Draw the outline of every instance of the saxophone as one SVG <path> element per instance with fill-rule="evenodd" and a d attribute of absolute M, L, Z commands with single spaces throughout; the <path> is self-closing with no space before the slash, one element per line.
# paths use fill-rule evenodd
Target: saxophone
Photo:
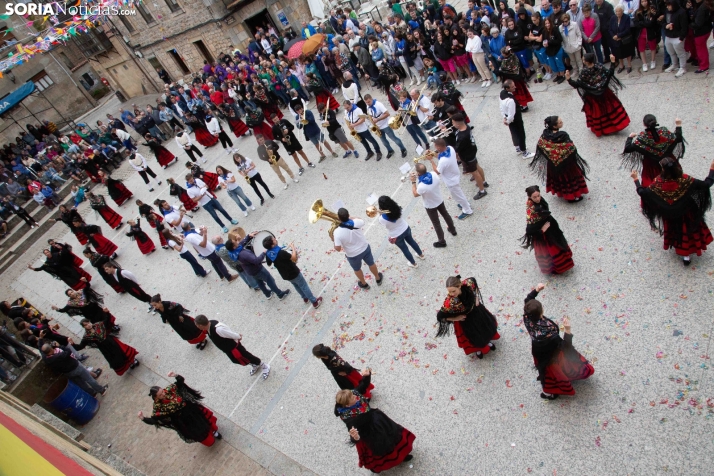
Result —
<path fill-rule="evenodd" d="M 291 146 L 291 142 L 288 129 L 286 127 L 282 127 L 281 130 L 283 134 L 284 143 L 289 146 L 290 144 Z"/>

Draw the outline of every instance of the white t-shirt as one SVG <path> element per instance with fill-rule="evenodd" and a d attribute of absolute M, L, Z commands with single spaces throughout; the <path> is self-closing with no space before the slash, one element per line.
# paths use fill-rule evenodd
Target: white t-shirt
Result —
<path fill-rule="evenodd" d="M 187 193 L 190 198 L 194 199 L 201 207 L 210 201 L 212 197 L 208 192 L 206 184 L 201 180 L 195 177 L 195 185 L 187 188 Z"/>
<path fill-rule="evenodd" d="M 211 240 L 206 240 L 206 244 L 205 247 L 200 246 L 201 242 L 203 241 L 203 237 L 197 233 L 191 233 L 184 237 L 184 243 L 190 243 L 194 248 L 200 255 L 205 257 L 211 255 L 215 250 L 215 246 L 209 241 Z"/>
<path fill-rule="evenodd" d="M 182 225 L 189 222 L 185 215 L 181 217 L 179 211 L 176 209 L 169 213 L 164 216 L 165 223 L 171 227 L 175 230 L 181 232 L 182 230 Z M 169 224 L 179 219 L 180 217 L 181 221 L 176 227 Z"/>
<path fill-rule="evenodd" d="M 358 132 L 363 132 L 368 130 L 367 120 L 363 121 L 360 125 L 354 125 L 354 123 L 360 120 L 360 115 L 365 114 L 360 108 L 355 106 L 355 108 L 351 111 L 345 110 L 345 117 L 347 122 L 353 125 L 353 129 Z"/>
<path fill-rule="evenodd" d="M 364 225 L 364 221 L 360 219 L 354 219 L 354 231 L 347 228 L 339 227 L 334 231 L 334 242 L 336 246 L 341 246 L 347 257 L 353 257 L 358 255 L 365 251 L 369 245 L 361 229 Z"/>
<path fill-rule="evenodd" d="M 182 245 L 182 249 L 178 252 L 181 254 L 183 254 L 189 251 L 188 247 L 187 247 L 184 242 Z M 168 240 L 167 242 L 169 246 L 175 249 L 175 245 L 176 246 L 179 244 L 172 240 Z"/>
<path fill-rule="evenodd" d="M 448 156 L 438 158 L 437 169 L 444 184 L 449 188 L 460 184 L 460 170 L 457 162 L 455 150 L 451 146 L 447 146 Z"/>
<path fill-rule="evenodd" d="M 380 117 L 382 115 L 387 111 L 384 105 L 374 99 L 371 107 L 368 107 L 368 113 L 374 118 Z M 389 126 L 389 117 L 376 122 L 377 126 L 380 130 L 384 129 Z"/>
<path fill-rule="evenodd" d="M 219 174 L 218 179 L 218 180 L 220 184 L 224 184 L 225 183 L 227 187 L 227 190 L 233 190 L 239 187 L 238 181 L 232 182 L 234 183 L 229 182 L 226 180 L 220 175 Z M 229 172 L 225 178 L 229 179 L 235 176 L 233 174 Z"/>
<path fill-rule="evenodd" d="M 244 171 L 250 168 L 253 163 L 254 162 L 250 159 L 246 157 L 243 163 L 239 168 L 240 170 Z M 253 169 L 247 172 L 248 177 L 251 178 L 258 174 L 259 173 L 256 167 Z"/>
<path fill-rule="evenodd" d="M 437 174 L 432 173 L 432 184 L 428 185 L 424 183 L 418 182 L 417 187 L 417 193 L 422 197 L 424 206 L 425 208 L 430 209 L 437 208 L 444 201 L 440 189 L 440 180 Z"/>
<path fill-rule="evenodd" d="M 417 111 L 417 117 L 420 123 L 424 121 L 429 115 L 433 115 L 433 111 L 434 107 L 430 100 L 425 96 L 419 100 Z M 425 108 L 430 112 L 425 112 L 420 108 Z"/>
<path fill-rule="evenodd" d="M 406 231 L 409 226 L 407 222 L 401 217 L 395 222 L 391 222 L 380 215 L 379 221 L 387 230 L 390 238 L 396 238 Z"/>

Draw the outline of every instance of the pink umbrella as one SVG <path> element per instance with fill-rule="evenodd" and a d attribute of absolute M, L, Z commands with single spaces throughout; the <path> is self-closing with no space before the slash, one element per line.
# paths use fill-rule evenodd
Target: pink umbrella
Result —
<path fill-rule="evenodd" d="M 289 59 L 296 59 L 300 57 L 303 53 L 302 47 L 306 40 L 302 40 L 297 42 L 290 47 L 288 51 L 287 56 Z"/>

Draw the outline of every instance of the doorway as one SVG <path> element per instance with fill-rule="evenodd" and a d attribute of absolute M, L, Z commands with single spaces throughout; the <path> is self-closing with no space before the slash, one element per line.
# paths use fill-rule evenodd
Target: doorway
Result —
<path fill-rule="evenodd" d="M 190 70 L 181 57 L 175 48 L 167 51 L 167 52 L 172 58 L 183 74 L 189 74 Z"/>
<path fill-rule="evenodd" d="M 278 27 L 273 20 L 267 9 L 264 9 L 253 16 L 244 20 L 244 23 L 253 38 L 258 28 L 262 27 L 266 32 L 269 26 L 271 26 L 279 33 L 282 31 L 282 27 Z"/>
<path fill-rule="evenodd" d="M 160 63 L 156 57 L 149 57 L 151 58 L 147 58 L 147 60 L 154 70 L 155 71 L 158 69 L 165 69 L 161 63 Z"/>
<path fill-rule="evenodd" d="M 213 64 L 214 60 L 213 56 L 212 55 L 202 40 L 198 40 L 193 43 L 196 47 L 201 55 L 209 64 Z"/>

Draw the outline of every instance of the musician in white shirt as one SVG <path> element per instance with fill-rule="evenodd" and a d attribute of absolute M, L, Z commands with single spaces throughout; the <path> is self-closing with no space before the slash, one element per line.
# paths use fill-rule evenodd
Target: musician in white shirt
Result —
<path fill-rule="evenodd" d="M 343 104 L 345 111 L 345 119 L 349 129 L 355 131 L 361 139 L 361 142 L 367 151 L 366 161 L 370 160 L 375 154 L 370 146 L 370 143 L 375 148 L 377 156 L 376 161 L 381 160 L 382 156 L 381 150 L 378 143 L 374 138 L 369 129 L 367 120 L 363 110 L 349 100 L 345 100 Z M 359 157 L 357 151 L 354 150 L 355 157 Z"/>
<path fill-rule="evenodd" d="M 389 126 L 389 122 L 390 114 L 383 104 L 373 98 L 368 93 L 364 98 L 367 107 L 367 111 L 378 128 L 381 132 L 380 139 L 382 143 L 387 149 L 387 159 L 391 158 L 394 152 L 387 138 L 390 138 L 399 148 L 401 152 L 402 158 L 406 157 L 407 151 L 402 141 L 395 135 L 394 131 Z"/>
<path fill-rule="evenodd" d="M 417 111 L 417 118 L 421 127 L 427 131 L 435 128 L 436 124 L 433 120 L 434 107 L 430 99 L 424 95 L 423 95 L 415 88 L 410 91 L 410 96 L 412 100 L 417 102 L 416 113 Z"/>
<path fill-rule="evenodd" d="M 434 143 L 437 155 L 435 160 L 434 154 L 429 157 L 433 172 L 439 175 L 442 181 L 448 188 L 452 197 L 457 203 L 462 211 L 458 218 L 462 220 L 472 215 L 473 211 L 465 194 L 460 186 L 460 181 L 461 173 L 457 161 L 456 153 L 453 147 L 447 145 L 446 141 L 442 138 L 437 138 Z"/>

